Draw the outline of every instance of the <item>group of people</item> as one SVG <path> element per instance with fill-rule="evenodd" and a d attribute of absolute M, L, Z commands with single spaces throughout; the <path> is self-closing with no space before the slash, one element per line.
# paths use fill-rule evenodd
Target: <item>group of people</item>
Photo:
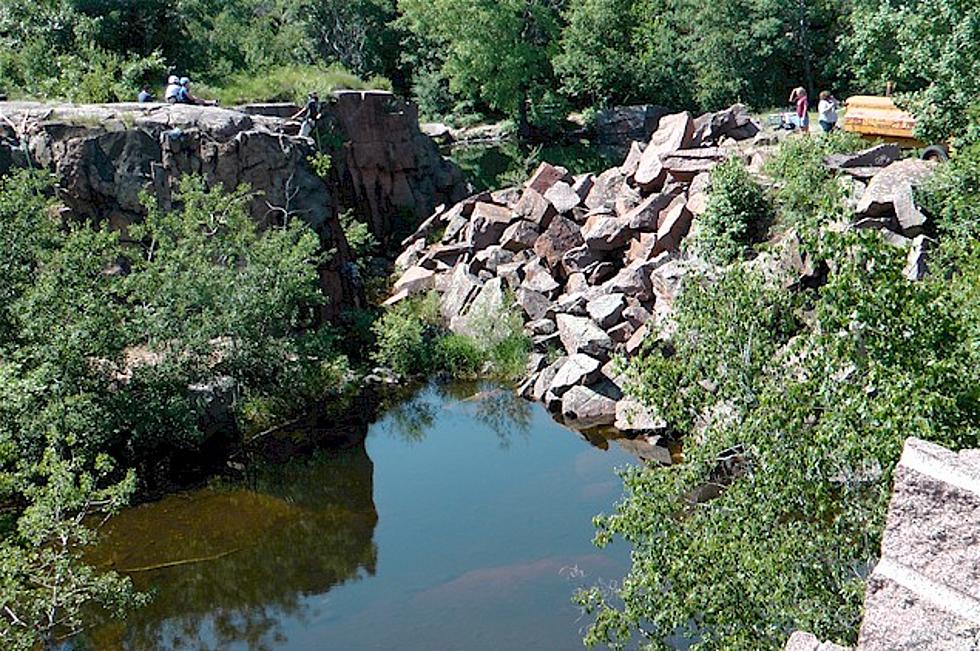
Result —
<path fill-rule="evenodd" d="M 200 99 L 194 96 L 190 89 L 190 79 L 187 77 L 178 77 L 175 75 L 170 75 L 167 80 L 167 84 L 164 96 L 164 101 L 171 104 L 215 105 L 215 103 Z M 140 103 L 146 103 L 154 101 L 155 99 L 149 87 L 143 86 L 137 98 Z"/>
<path fill-rule="evenodd" d="M 837 110 L 840 104 L 829 91 L 822 91 L 819 96 L 818 111 L 820 126 L 825 133 L 830 133 L 836 128 L 838 119 Z M 789 103 L 795 107 L 798 128 L 803 132 L 809 132 L 809 102 L 806 89 L 802 87 L 797 87 L 790 93 Z"/>

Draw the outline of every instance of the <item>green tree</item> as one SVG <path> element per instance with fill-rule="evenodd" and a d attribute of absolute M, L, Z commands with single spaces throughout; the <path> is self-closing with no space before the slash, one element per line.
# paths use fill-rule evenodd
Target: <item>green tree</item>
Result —
<path fill-rule="evenodd" d="M 480 0 L 400 0 L 398 4 L 405 27 L 443 52 L 441 66 L 451 92 L 458 96 L 477 98 L 492 108 L 517 119 L 522 136 L 529 135 L 529 102 L 541 99 L 553 75 L 550 60 L 560 28 L 560 0 L 502 0 L 495 2 Z"/>
<path fill-rule="evenodd" d="M 850 29 L 845 40 L 851 66 L 858 86 L 880 94 L 888 82 L 895 82 L 900 103 L 908 107 L 917 118 L 917 131 L 923 139 L 932 142 L 941 142 L 952 136 L 963 135 L 976 140 L 976 129 L 966 134 L 967 126 L 980 123 L 975 107 L 975 81 L 980 73 L 980 26 L 976 19 L 976 5 L 968 0 L 863 0 L 855 4 L 849 20 Z"/>
<path fill-rule="evenodd" d="M 90 470 L 79 457 L 67 456 L 58 450 L 65 446 L 52 441 L 38 464 L 19 469 L 15 460 L 5 459 L 4 465 L 15 470 L 0 470 L 0 499 L 23 501 L 27 506 L 21 510 L 15 529 L 0 542 L 0 639 L 5 649 L 28 651 L 38 648 L 53 650 L 58 642 L 76 635 L 85 627 L 86 618 L 96 606 L 118 616 L 145 602 L 145 596 L 134 592 L 130 581 L 112 572 L 101 571 L 85 563 L 83 556 L 86 547 L 94 543 L 100 526 L 127 503 L 135 488 L 135 475 L 130 471 L 121 480 L 112 482 L 112 464 L 105 455 L 98 456 Z"/>

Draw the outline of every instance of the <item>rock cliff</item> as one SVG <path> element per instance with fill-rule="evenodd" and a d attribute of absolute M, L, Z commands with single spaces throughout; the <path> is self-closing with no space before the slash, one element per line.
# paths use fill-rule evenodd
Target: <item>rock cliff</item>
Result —
<path fill-rule="evenodd" d="M 246 182 L 255 192 L 250 213 L 263 228 L 280 221 L 287 215 L 301 218 L 317 231 L 324 246 L 336 253 L 320 271 L 321 283 L 330 300 L 324 316 L 332 317 L 341 306 L 359 303 L 361 292 L 337 214 L 351 208 L 368 220 L 379 239 L 387 239 L 394 219 L 429 213 L 436 204 L 462 196 L 466 192 L 458 170 L 440 156 L 434 144 L 419 132 L 415 110 L 386 93 L 342 92 L 325 104 L 325 127 L 333 133 L 332 150 L 340 153 L 327 182 L 315 175 L 308 159 L 317 151 L 313 140 L 296 136 L 296 125 L 283 118 L 296 108 L 280 105 L 277 110 L 240 110 L 212 107 L 156 104 L 62 105 L 16 102 L 0 102 L 0 175 L 16 165 L 48 168 L 58 179 L 58 193 L 67 217 L 109 224 L 122 232 L 145 213 L 138 198 L 143 190 L 151 193 L 167 208 L 181 177 L 186 174 L 201 174 L 207 182 L 231 188 Z"/>

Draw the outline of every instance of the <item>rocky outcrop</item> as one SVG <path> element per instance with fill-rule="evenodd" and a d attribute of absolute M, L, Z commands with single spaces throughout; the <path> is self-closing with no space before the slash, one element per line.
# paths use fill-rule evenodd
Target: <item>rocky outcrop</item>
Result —
<path fill-rule="evenodd" d="M 372 233 L 383 243 L 388 243 L 403 227 L 407 216 L 415 223 L 431 214 L 439 204 L 452 205 L 468 195 L 467 186 L 458 167 L 443 157 L 432 139 L 420 131 L 417 107 L 386 91 L 337 91 L 327 105 L 325 113 L 343 142 L 334 158 L 339 181 L 339 201 L 370 225 Z"/>
<path fill-rule="evenodd" d="M 894 484 L 881 546 L 881 555 L 867 582 L 863 619 L 856 651 L 970 651 L 980 648 L 980 535 L 980 450 L 966 450 L 956 453 L 941 446 L 909 437 L 894 473 Z M 829 644 L 821 645 L 811 634 L 796 632 L 789 640 L 785 651 L 819 651 L 842 648 Z"/>
<path fill-rule="evenodd" d="M 324 248 L 335 253 L 320 271 L 322 286 L 329 299 L 323 316 L 331 317 L 343 306 L 360 302 L 361 287 L 338 218 L 339 211 L 357 205 L 374 228 L 388 237 L 397 215 L 428 214 L 437 203 L 455 200 L 465 193 L 457 169 L 440 157 L 433 143 L 419 132 L 414 110 L 387 93 L 341 92 L 326 105 L 327 126 L 337 137 L 333 177 L 326 182 L 313 171 L 309 158 L 317 151 L 313 140 L 295 135 L 296 125 L 281 117 L 290 113 L 288 105 L 258 105 L 236 110 L 215 107 L 157 104 L 64 105 L 15 102 L 0 102 L 0 175 L 17 166 L 38 166 L 51 170 L 58 179 L 58 196 L 65 208 L 65 217 L 107 224 L 123 232 L 145 214 L 139 195 L 146 190 L 166 209 L 170 207 L 182 175 L 199 174 L 210 184 L 233 188 L 246 183 L 254 192 L 249 211 L 263 228 L 294 218 L 303 219 L 319 234 Z"/>
<path fill-rule="evenodd" d="M 433 287 L 441 296 L 442 314 L 458 332 L 486 287 L 497 282 L 516 299 L 536 354 L 520 391 L 528 398 L 540 401 L 574 428 L 614 427 L 634 437 L 666 432 L 667 422 L 623 394 L 623 378 L 617 376 L 618 361 L 635 356 L 649 336 L 667 339 L 673 334 L 673 309 L 690 275 L 713 279 L 715 267 L 691 255 L 683 245 L 708 207 L 713 168 L 734 157 L 756 173 L 779 141 L 754 123 L 743 106 L 738 106 L 695 118 L 687 113 L 660 116 L 657 129 L 646 142 L 633 142 L 621 165 L 597 173 L 572 176 L 567 170 L 543 162 L 520 188 L 475 195 L 447 209 L 439 209 L 405 242 L 396 287 L 405 288 L 418 281 L 417 289 L 392 295 L 392 303 Z M 827 167 L 855 184 L 853 198 L 880 217 L 892 211 L 891 221 L 907 229 L 887 232 L 897 243 L 909 245 L 908 278 L 916 279 L 925 274 L 929 241 L 921 236 L 914 242 L 904 235 L 921 226 L 901 217 L 913 190 L 931 174 L 932 164 L 895 160 L 895 147 L 878 146 L 827 160 Z M 796 232 L 785 231 L 749 264 L 788 290 L 816 287 L 826 281 L 828 269 L 807 256 Z M 860 168 L 871 183 L 862 197 L 863 185 L 850 173 Z M 443 234 L 439 243 L 425 244 L 440 229 Z M 862 227 L 863 213 L 857 212 L 853 227 Z"/>

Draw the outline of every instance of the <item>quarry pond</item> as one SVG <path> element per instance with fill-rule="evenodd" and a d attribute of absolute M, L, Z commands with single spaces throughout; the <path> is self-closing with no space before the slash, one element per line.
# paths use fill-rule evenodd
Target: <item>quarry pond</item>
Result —
<path fill-rule="evenodd" d="M 124 621 L 110 621 L 92 630 L 79 648 L 118 649 L 419 650 L 582 649 L 581 635 L 590 621 L 570 599 L 578 587 L 617 583 L 630 567 L 626 546 L 593 547 L 591 517 L 610 510 L 623 489 L 614 469 L 638 462 L 619 442 L 601 439 L 590 442 L 554 422 L 540 404 L 523 401 L 508 390 L 488 385 L 430 385 L 387 411 L 370 428 L 362 446 L 317 454 L 258 470 L 239 483 L 228 481 L 130 509 L 111 522 L 94 561 L 130 575 L 139 589 L 153 593 L 154 600 Z"/>

